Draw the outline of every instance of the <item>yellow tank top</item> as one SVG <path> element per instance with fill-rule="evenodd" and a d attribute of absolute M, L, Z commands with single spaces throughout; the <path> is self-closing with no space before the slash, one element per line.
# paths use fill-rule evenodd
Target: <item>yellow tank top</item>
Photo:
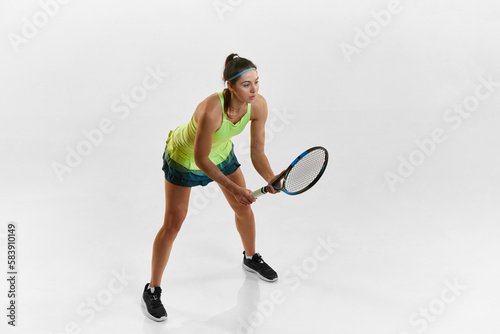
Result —
<path fill-rule="evenodd" d="M 190 121 L 178 127 L 174 130 L 169 132 L 169 136 L 166 142 L 165 155 L 185 168 L 191 170 L 199 170 L 194 161 L 194 142 L 196 134 L 197 125 L 193 115 Z M 208 158 L 216 165 L 222 163 L 229 155 L 233 146 L 231 138 L 239 134 L 243 131 L 250 119 L 251 109 L 251 104 L 249 103 L 247 108 L 247 112 L 235 125 L 227 119 L 224 107 L 224 100 L 222 92 L 218 92 L 222 107 L 223 117 L 221 127 L 214 133 L 211 151 Z"/>

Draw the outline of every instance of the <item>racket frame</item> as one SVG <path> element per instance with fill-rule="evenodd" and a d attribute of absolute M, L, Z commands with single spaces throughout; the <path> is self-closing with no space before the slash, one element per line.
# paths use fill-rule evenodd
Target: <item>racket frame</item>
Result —
<path fill-rule="evenodd" d="M 322 176 L 325 170 L 328 163 L 328 151 L 324 147 L 320 146 L 315 146 L 305 151 L 296 158 L 285 171 L 280 174 L 279 176 L 273 183 L 269 184 L 275 189 L 283 192 L 289 195 L 297 195 L 303 193 L 313 187 Z M 322 168 L 314 180 L 306 187 L 296 192 L 290 192 L 284 189 L 286 186 L 286 178 L 297 163 L 308 154 L 317 149 L 323 150 L 325 153 L 325 160 L 323 164 Z M 252 193 L 252 197 L 256 198 L 265 194 L 268 193 L 267 185 L 253 192 Z M 282 188 L 277 186 L 281 180 L 284 180 Z"/>

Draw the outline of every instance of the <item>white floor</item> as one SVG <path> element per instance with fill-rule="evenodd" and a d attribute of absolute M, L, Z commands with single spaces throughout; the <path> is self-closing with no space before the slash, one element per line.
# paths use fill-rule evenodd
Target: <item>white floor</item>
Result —
<path fill-rule="evenodd" d="M 418 1 L 402 2 L 387 1 L 321 2 L 212 1 L 176 2 L 88 1 L 54 5 L 47 23 L 30 34 L 24 18 L 44 20 L 40 3 L 4 1 L 0 6 L 2 56 L 0 63 L 1 112 L 0 219 L 1 263 L 6 263 L 7 222 L 15 222 L 18 227 L 17 328 L 7 326 L 7 280 L 1 278 L 2 333 L 68 333 L 340 333 L 345 334 L 498 333 L 500 305 L 498 256 L 500 252 L 499 165 L 500 48 L 497 42 L 500 25 L 496 1 Z M 155 323 L 144 316 L 140 297 L 149 277 L 152 242 L 162 222 L 164 206 L 161 157 L 168 131 L 188 120 L 198 101 L 223 87 L 220 78 L 225 57 L 233 51 L 251 59 L 259 66 L 261 93 L 268 100 L 269 112 L 266 150 L 275 171 L 285 168 L 303 149 L 322 144 L 330 151 L 330 163 L 324 177 L 311 191 L 299 196 L 267 195 L 252 205 L 257 219 L 257 249 L 281 277 L 275 284 L 261 281 L 241 270 L 242 248 L 230 210 L 216 184 L 193 189 L 189 216 L 176 242 L 163 280 L 163 300 L 170 318 L 164 323 Z M 263 185 L 249 161 L 249 129 L 233 140 L 250 190 Z M 377 28 L 376 17 L 384 22 L 364 46 L 360 31 Z M 71 172 L 55 172 L 53 163 L 66 166 Z M 26 39 L 14 47 L 12 32 Z M 69 157 L 72 150 L 84 151 L 86 155 Z M 139 97 L 127 107 L 127 95 Z M 462 104 L 462 114 L 449 111 Z"/>

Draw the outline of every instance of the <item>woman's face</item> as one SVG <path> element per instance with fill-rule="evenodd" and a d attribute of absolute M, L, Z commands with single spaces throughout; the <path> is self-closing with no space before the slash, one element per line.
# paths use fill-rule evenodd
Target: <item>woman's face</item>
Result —
<path fill-rule="evenodd" d="M 228 87 L 234 94 L 237 98 L 243 102 L 248 103 L 252 103 L 255 99 L 258 93 L 259 89 L 259 79 L 258 75 L 257 70 L 251 70 L 242 74 L 238 80 L 234 85 L 228 82 Z"/>

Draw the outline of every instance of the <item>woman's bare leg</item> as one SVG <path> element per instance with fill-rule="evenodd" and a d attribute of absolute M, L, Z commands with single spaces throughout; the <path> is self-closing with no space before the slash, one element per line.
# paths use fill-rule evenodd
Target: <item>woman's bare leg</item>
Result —
<path fill-rule="evenodd" d="M 236 226 L 241 238 L 246 255 L 251 256 L 255 253 L 255 243 L 256 235 L 255 220 L 251 205 L 246 205 L 240 204 L 230 192 L 225 188 L 221 186 L 221 189 L 231 207 L 235 213 L 235 218 Z M 227 177 L 240 186 L 246 187 L 244 176 L 240 168 L 239 168 Z"/>
<path fill-rule="evenodd" d="M 187 214 L 188 207 L 191 188 L 178 186 L 171 183 L 165 180 L 165 187 L 166 207 L 164 221 L 163 225 L 157 234 L 153 245 L 152 264 L 150 286 L 155 287 L 161 286 L 162 277 L 170 255 L 173 243 L 178 233 Z"/>

